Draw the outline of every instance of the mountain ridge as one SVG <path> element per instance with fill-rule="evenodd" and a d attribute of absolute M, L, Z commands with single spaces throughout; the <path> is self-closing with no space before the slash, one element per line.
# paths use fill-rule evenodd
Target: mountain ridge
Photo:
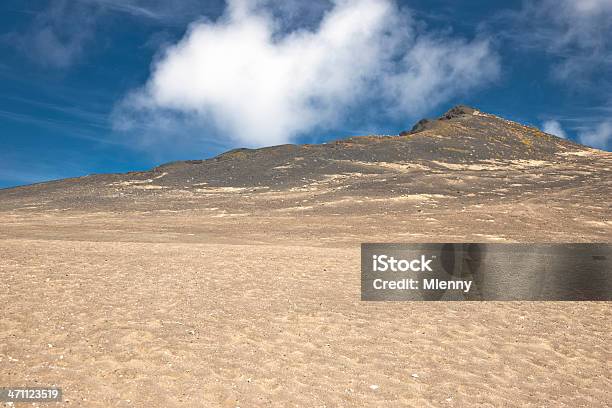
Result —
<path fill-rule="evenodd" d="M 203 208 L 218 200 L 221 207 L 234 208 L 263 204 L 262 208 L 303 208 L 305 203 L 342 202 L 346 204 L 359 203 L 364 196 L 369 200 L 386 200 L 385 205 L 399 208 L 411 199 L 428 203 L 436 196 L 475 202 L 511 196 L 517 199 L 549 190 L 563 192 L 586 189 L 595 197 L 608 194 L 612 154 L 587 147 L 545 133 L 535 128 L 514 122 L 459 104 L 437 119 L 421 121 L 410 131 L 394 136 L 355 136 L 327 143 L 298 145 L 288 144 L 255 149 L 237 148 L 210 159 L 170 162 L 142 172 L 94 175 L 0 190 L 0 209 L 27 208 L 139 209 L 148 210 L 164 208 L 169 209 Z"/>
<path fill-rule="evenodd" d="M 258 152 L 268 152 L 276 150 L 296 150 L 302 147 L 310 148 L 314 146 L 335 146 L 372 141 L 380 142 L 385 141 L 396 141 L 422 133 L 421 135 L 440 136 L 448 131 L 446 122 L 454 124 L 460 122 L 468 121 L 474 117 L 478 120 L 491 122 L 500 121 L 507 125 L 521 130 L 526 133 L 540 136 L 548 141 L 553 141 L 566 148 L 597 150 L 544 132 L 534 127 L 505 119 L 495 115 L 483 112 L 467 105 L 460 104 L 453 107 L 436 119 L 424 118 L 418 121 L 410 130 L 402 131 L 397 135 L 380 135 L 376 134 L 357 136 L 351 136 L 333 141 L 319 144 L 286 144 L 252 148 L 240 147 L 229 150 L 209 159 L 195 159 L 174 161 L 157 165 L 149 170 L 139 171 L 131 171 L 124 173 L 98 173 L 85 176 L 67 178 L 20 186 L 5 188 L 0 190 L 7 190 L 68 180 L 75 180 L 92 177 L 105 176 L 140 174 L 159 171 L 178 165 L 196 165 L 211 161 L 217 161 L 229 159 L 243 158 L 247 155 Z M 528 139 L 519 137 L 520 141 L 528 147 L 533 143 Z M 484 125 L 474 126 L 473 123 L 467 125 L 476 130 Z M 448 155 L 451 160 L 458 158 L 458 155 Z M 461 136 L 469 135 L 469 131 L 465 133 Z M 457 149 L 453 153 L 460 153 Z M 485 130 L 490 132 L 491 128 Z"/>

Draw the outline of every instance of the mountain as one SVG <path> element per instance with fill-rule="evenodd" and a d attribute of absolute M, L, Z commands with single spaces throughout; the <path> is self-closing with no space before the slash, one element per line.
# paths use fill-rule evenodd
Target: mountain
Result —
<path fill-rule="evenodd" d="M 257 208 L 259 203 L 248 205 L 258 198 L 266 202 L 262 209 L 307 207 L 313 203 L 340 202 L 349 207 L 365 201 L 387 199 L 386 206 L 394 207 L 403 202 L 423 201 L 425 206 L 434 198 L 460 198 L 465 202 L 493 199 L 500 201 L 513 197 L 526 197 L 554 191 L 576 196 L 576 191 L 593 199 L 610 197 L 610 174 L 611 154 L 590 148 L 544 133 L 539 130 L 464 106 L 458 105 L 435 120 L 421 120 L 410 130 L 395 136 L 360 136 L 323 144 L 285 145 L 254 149 L 234 149 L 211 159 L 168 163 L 145 172 L 91 176 L 50 182 L 0 191 L 0 209 L 31 207 L 37 209 L 95 209 L 128 210 L 195 209 L 205 207 L 227 196 L 230 200 L 221 204 L 238 210 L 243 206 Z"/>

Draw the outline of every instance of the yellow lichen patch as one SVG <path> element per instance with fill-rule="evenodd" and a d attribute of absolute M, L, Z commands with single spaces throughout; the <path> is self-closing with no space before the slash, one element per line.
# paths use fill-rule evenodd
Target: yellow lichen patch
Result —
<path fill-rule="evenodd" d="M 533 144 L 533 142 L 530 138 L 519 134 L 518 136 L 520 140 L 523 144 L 529 148 L 531 148 Z"/>
<path fill-rule="evenodd" d="M 241 159 L 247 157 L 247 153 L 243 151 L 231 151 L 222 155 L 223 158 L 232 158 Z"/>
<path fill-rule="evenodd" d="M 348 139 L 346 140 L 340 140 L 333 142 L 333 144 L 338 145 L 350 146 L 354 144 L 353 142 Z"/>
<path fill-rule="evenodd" d="M 386 137 L 382 136 L 372 135 L 368 135 L 366 136 L 357 136 L 350 139 L 352 142 L 371 141 L 379 142 L 384 139 L 386 139 Z"/>

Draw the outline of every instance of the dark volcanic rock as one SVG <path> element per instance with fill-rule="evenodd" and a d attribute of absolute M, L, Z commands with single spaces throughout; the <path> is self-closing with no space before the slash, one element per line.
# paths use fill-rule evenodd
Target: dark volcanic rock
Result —
<path fill-rule="evenodd" d="M 464 105 L 457 105 L 445 113 L 440 119 L 443 120 L 448 120 L 466 115 L 472 115 L 476 112 L 478 112 L 474 108 Z"/>
<path fill-rule="evenodd" d="M 431 127 L 432 123 L 433 122 L 429 119 L 422 119 L 416 123 L 411 129 L 411 130 L 407 132 L 405 131 L 400 133 L 400 136 L 404 136 L 426 130 L 427 129 Z"/>
<path fill-rule="evenodd" d="M 436 121 L 440 121 L 449 120 L 466 116 L 478 114 L 479 112 L 475 109 L 471 107 L 464 105 L 457 105 L 449 110 L 440 117 L 434 120 L 425 118 L 420 120 L 408 131 L 403 131 L 398 134 L 401 136 L 405 136 L 416 133 L 426 130 L 434 128 L 436 125 Z"/>

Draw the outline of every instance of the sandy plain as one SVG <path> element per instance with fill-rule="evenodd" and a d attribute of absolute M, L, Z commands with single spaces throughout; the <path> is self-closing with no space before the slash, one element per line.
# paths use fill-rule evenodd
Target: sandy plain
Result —
<path fill-rule="evenodd" d="M 421 241 L 424 234 L 436 241 L 457 240 L 444 226 L 454 225 L 455 234 L 471 235 L 456 216 L 456 223 L 433 222 L 424 228 L 405 228 L 399 215 L 370 217 L 285 215 L 251 217 L 228 215 L 221 210 L 211 212 L 83 213 L 72 211 L 40 212 L 16 210 L 1 213 L 0 252 L 0 310 L 0 384 L 14 386 L 56 385 L 64 390 L 64 406 L 89 407 L 257 407 L 270 406 L 331 407 L 384 406 L 407 407 L 606 407 L 611 399 L 612 308 L 605 302 L 422 302 L 377 303 L 360 301 L 359 243 L 366 241 Z M 531 224 L 554 225 L 554 211 L 532 218 Z M 577 240 L 598 240 L 585 231 L 575 231 Z M 515 240 L 519 233 L 507 227 L 504 239 Z M 490 213 L 473 214 L 463 221 L 492 217 Z M 440 211 L 436 217 L 443 220 L 455 211 Z M 609 237 L 609 229 L 602 227 L 599 238 Z"/>

